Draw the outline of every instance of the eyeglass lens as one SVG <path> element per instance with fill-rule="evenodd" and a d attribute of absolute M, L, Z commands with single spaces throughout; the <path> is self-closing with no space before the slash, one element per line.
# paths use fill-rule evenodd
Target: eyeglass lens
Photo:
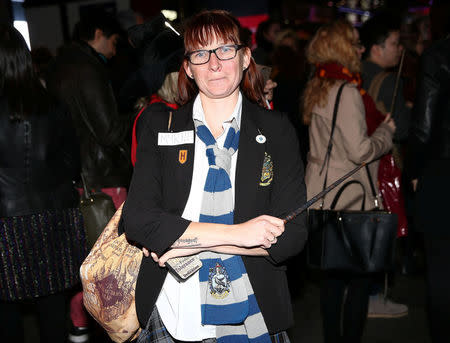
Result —
<path fill-rule="evenodd" d="M 234 45 L 225 45 L 212 50 L 199 50 L 192 53 L 189 58 L 191 63 L 196 64 L 203 64 L 208 62 L 213 51 L 219 60 L 226 60 L 234 58 L 236 55 L 238 47 Z"/>

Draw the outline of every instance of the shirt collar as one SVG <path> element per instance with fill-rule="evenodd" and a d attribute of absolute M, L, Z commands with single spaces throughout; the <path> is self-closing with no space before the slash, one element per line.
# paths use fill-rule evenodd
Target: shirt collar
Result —
<path fill-rule="evenodd" d="M 236 119 L 237 124 L 239 128 L 241 123 L 242 107 L 242 95 L 240 91 L 239 92 L 238 99 L 232 114 L 231 115 L 228 119 L 223 122 L 225 124 L 230 124 L 233 119 Z M 207 124 L 205 119 L 205 115 L 202 107 L 200 95 L 198 94 L 194 102 L 193 107 L 193 119 L 196 120 L 194 119 L 201 121 L 209 128 Z"/>

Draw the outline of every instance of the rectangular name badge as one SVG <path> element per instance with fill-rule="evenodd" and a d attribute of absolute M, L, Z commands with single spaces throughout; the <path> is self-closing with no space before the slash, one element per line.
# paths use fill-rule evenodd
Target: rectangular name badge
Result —
<path fill-rule="evenodd" d="M 193 144 L 194 142 L 194 132 L 195 131 L 191 130 L 189 131 L 185 131 L 173 133 L 174 132 L 159 132 L 158 135 L 158 145 L 161 146 L 171 146 L 187 144 Z"/>

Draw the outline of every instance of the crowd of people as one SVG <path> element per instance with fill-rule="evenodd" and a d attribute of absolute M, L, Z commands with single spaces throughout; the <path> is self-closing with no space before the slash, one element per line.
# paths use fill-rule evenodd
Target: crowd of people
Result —
<path fill-rule="evenodd" d="M 121 223 L 128 240 L 142 249 L 144 256 L 136 288 L 136 311 L 141 326 L 149 331 L 139 342 L 290 342 L 287 330 L 294 325 L 286 265 L 303 251 L 308 235 L 306 212 L 287 222 L 281 219 L 340 177 L 366 161 L 369 165 L 351 176 L 355 183 L 338 199 L 335 210 L 369 210 L 379 206 L 397 214 L 398 269 L 406 273 L 415 271 L 414 250 L 424 248 L 430 337 L 433 343 L 446 342 L 446 325 L 450 319 L 449 232 L 445 219 L 446 176 L 450 173 L 450 107 L 449 100 L 450 8 L 445 2 L 434 1 L 429 18 L 421 17 L 405 28 L 400 17 L 389 12 L 376 13 L 359 28 L 341 17 L 302 35 L 273 18 L 259 24 L 254 48 L 249 33 L 230 12 L 219 10 L 202 11 L 182 23 L 169 23 L 162 14 L 124 29 L 116 19 L 102 12 L 84 16 L 75 26 L 72 42 L 60 49 L 55 57 L 43 47 L 29 51 L 20 33 L 9 24 L 0 25 L 0 157 L 0 337 L 2 342 L 24 342 L 24 305 L 36 311 L 41 342 L 88 342 L 95 326 L 84 308 L 78 270 L 87 253 L 86 234 L 78 202 L 85 188 L 108 194 L 118 209 L 124 203 Z M 324 343 L 361 342 L 367 318 L 392 318 L 408 316 L 408 307 L 387 297 L 385 287 L 395 287 L 395 280 L 385 273 L 361 274 L 339 271 L 321 272 L 320 301 Z M 197 255 L 203 264 L 198 274 L 181 283 L 164 266 L 169 258 Z M 329 209 L 338 189 L 336 188 L 311 207 Z M 370 189 L 380 195 L 373 199 Z"/>

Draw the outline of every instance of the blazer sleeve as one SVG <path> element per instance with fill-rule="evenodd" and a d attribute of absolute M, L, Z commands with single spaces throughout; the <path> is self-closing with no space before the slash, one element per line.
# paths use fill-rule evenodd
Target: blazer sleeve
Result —
<path fill-rule="evenodd" d="M 127 199 L 125 203 L 122 215 L 123 219 L 124 230 L 128 239 L 144 247 L 160 256 L 182 235 L 189 225 L 190 221 L 183 219 L 179 214 L 167 212 L 163 207 L 162 190 L 162 163 L 160 154 L 157 143 L 157 133 L 151 128 L 156 127 L 163 127 L 162 122 L 167 122 L 167 114 L 161 113 L 148 114 L 155 118 L 161 118 L 161 125 L 155 124 L 155 120 L 147 121 L 146 125 L 141 134 L 137 152 L 137 160 L 133 174 Z"/>
<path fill-rule="evenodd" d="M 282 115 L 279 125 L 273 125 L 281 131 L 276 131 L 272 139 L 276 141 L 274 145 L 273 157 L 274 169 L 274 179 L 273 188 L 270 205 L 272 215 L 277 217 L 282 218 L 305 203 L 306 201 L 306 190 L 304 180 L 304 168 L 299 149 L 297 133 L 286 115 Z M 285 232 L 278 238 L 277 243 L 273 245 L 268 249 L 269 259 L 273 263 L 278 264 L 298 254 L 303 249 L 307 239 L 306 211 L 289 222 L 285 224 Z"/>
<path fill-rule="evenodd" d="M 340 133 L 342 141 L 341 143 L 345 150 L 350 161 L 356 164 L 365 162 L 369 162 L 380 157 L 390 151 L 392 147 L 392 140 L 394 132 L 388 125 L 384 123 L 380 124 L 373 134 L 369 137 L 367 134 L 367 129 L 364 106 L 358 90 L 354 87 L 345 86 L 342 94 L 341 103 L 339 107 L 336 123 L 336 128 Z"/>

